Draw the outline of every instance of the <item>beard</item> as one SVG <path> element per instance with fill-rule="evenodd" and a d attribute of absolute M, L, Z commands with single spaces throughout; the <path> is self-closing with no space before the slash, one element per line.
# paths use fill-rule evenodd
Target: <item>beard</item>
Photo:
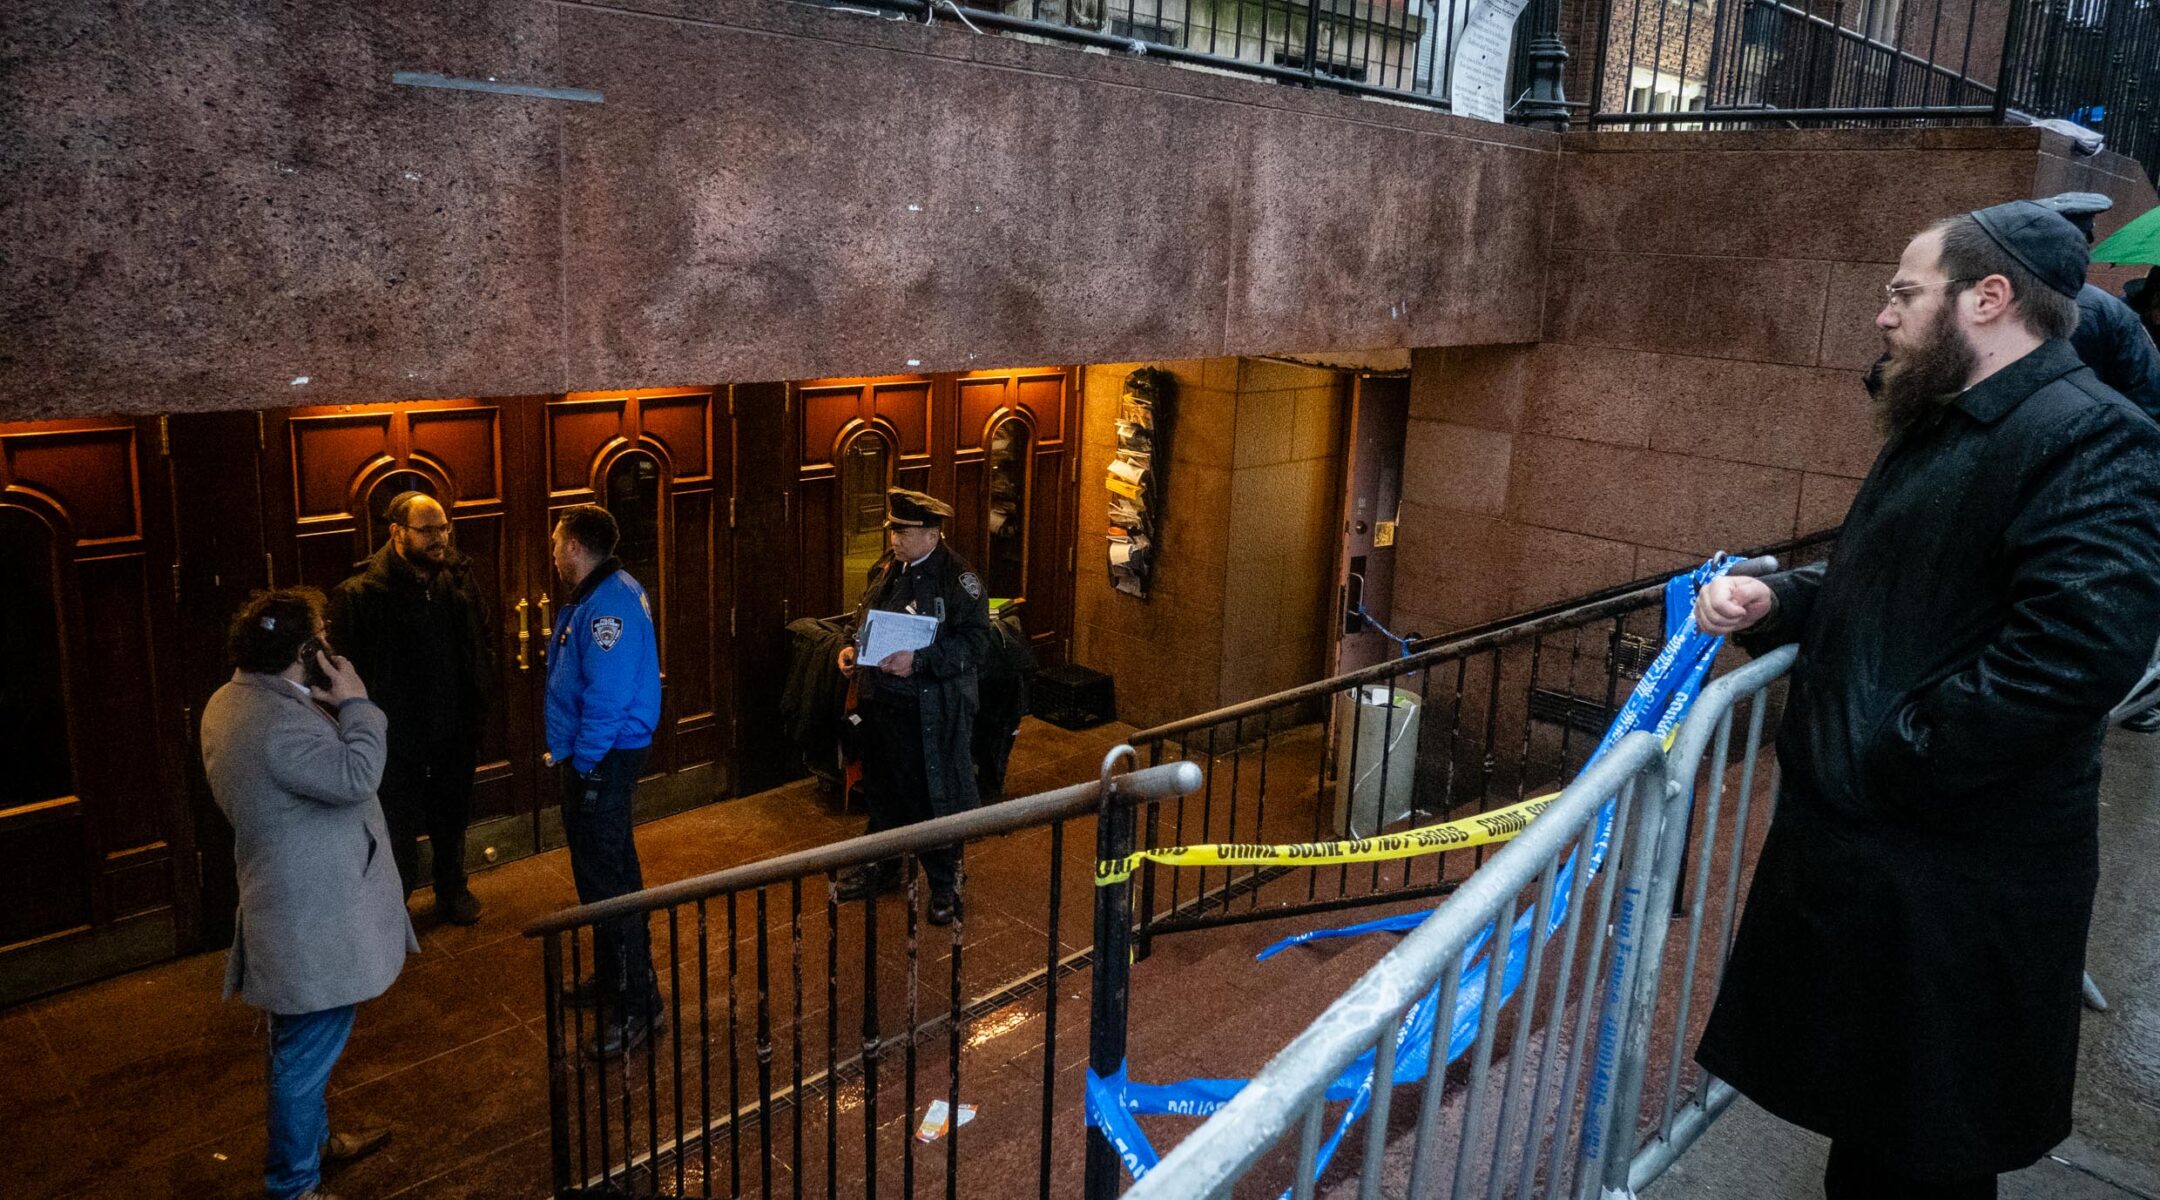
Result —
<path fill-rule="evenodd" d="M 1893 436 L 1956 401 L 1977 362 L 1977 354 L 1950 317 L 1947 308 L 1939 308 L 1915 345 L 1905 350 L 1890 349 L 1881 365 L 1879 386 L 1873 391 L 1877 417 L 1885 433 Z"/>

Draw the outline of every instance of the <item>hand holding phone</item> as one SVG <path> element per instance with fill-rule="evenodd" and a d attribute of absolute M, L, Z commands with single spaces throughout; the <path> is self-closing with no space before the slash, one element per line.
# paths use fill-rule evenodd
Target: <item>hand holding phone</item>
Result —
<path fill-rule="evenodd" d="M 311 646 L 308 659 L 303 661 L 309 676 L 310 695 L 318 702 L 335 709 L 350 700 L 368 698 L 366 687 L 348 659 L 330 654 L 316 642 Z"/>

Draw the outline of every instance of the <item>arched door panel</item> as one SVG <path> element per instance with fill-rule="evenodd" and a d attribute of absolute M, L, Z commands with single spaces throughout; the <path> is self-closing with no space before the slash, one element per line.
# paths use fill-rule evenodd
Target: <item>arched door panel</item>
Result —
<path fill-rule="evenodd" d="M 469 869 L 529 853 L 536 847 L 536 809 L 544 793 L 535 684 L 541 665 L 534 649 L 537 589 L 532 582 L 545 570 L 547 551 L 537 514 L 523 513 L 511 498 L 530 447 L 537 406 L 531 402 L 432 401 L 400 404 L 290 409 L 263 414 L 264 524 L 271 577 L 277 585 L 308 584 L 330 592 L 388 539 L 384 510 L 392 498 L 408 489 L 426 492 L 443 504 L 453 523 L 455 548 L 464 556 L 488 612 L 497 667 L 473 794 L 473 824 L 465 845 Z M 520 599 L 528 602 L 521 619 L 529 635 L 520 666 Z"/>
<path fill-rule="evenodd" d="M 727 502 L 713 465 L 733 458 L 724 400 L 708 389 L 656 389 L 631 392 L 575 394 L 545 405 L 546 528 L 569 506 L 593 502 L 609 509 L 623 532 L 617 556 L 648 593 L 659 639 L 662 676 L 662 714 L 636 803 L 637 819 L 647 819 L 721 798 L 731 792 L 732 689 L 723 686 L 723 664 L 728 661 L 731 572 Z M 560 816 L 547 806 L 541 812 L 541 844 L 561 844 Z M 561 600 L 559 580 L 553 582 L 557 607 Z"/>
<path fill-rule="evenodd" d="M 0 791 L 0 1005 L 169 956 L 194 936 L 193 834 L 177 767 L 188 738 L 161 703 L 172 609 L 170 512 L 162 503 L 162 468 L 156 422 L 73 420 L 0 427 L 0 607 L 0 748 L 9 764 Z"/>

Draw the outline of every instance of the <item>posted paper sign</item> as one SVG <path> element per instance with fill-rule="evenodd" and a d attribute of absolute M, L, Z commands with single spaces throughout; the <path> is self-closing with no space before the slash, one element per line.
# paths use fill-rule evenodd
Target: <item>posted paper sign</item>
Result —
<path fill-rule="evenodd" d="M 1480 0 L 1473 6 L 1455 50 L 1450 101 L 1453 114 L 1498 123 L 1504 121 L 1508 103 L 1505 91 L 1513 32 L 1526 0 Z"/>

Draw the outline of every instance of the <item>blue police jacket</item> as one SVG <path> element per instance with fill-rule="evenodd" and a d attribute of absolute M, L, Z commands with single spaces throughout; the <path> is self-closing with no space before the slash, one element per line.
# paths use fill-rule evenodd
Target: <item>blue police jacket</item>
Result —
<path fill-rule="evenodd" d="M 610 750 L 649 747 L 661 709 L 661 687 L 656 638 L 646 592 L 612 557 L 597 566 L 557 615 L 555 639 L 549 655 L 545 713 L 547 747 L 556 763 L 568 763 L 581 774 L 590 773 Z"/>

